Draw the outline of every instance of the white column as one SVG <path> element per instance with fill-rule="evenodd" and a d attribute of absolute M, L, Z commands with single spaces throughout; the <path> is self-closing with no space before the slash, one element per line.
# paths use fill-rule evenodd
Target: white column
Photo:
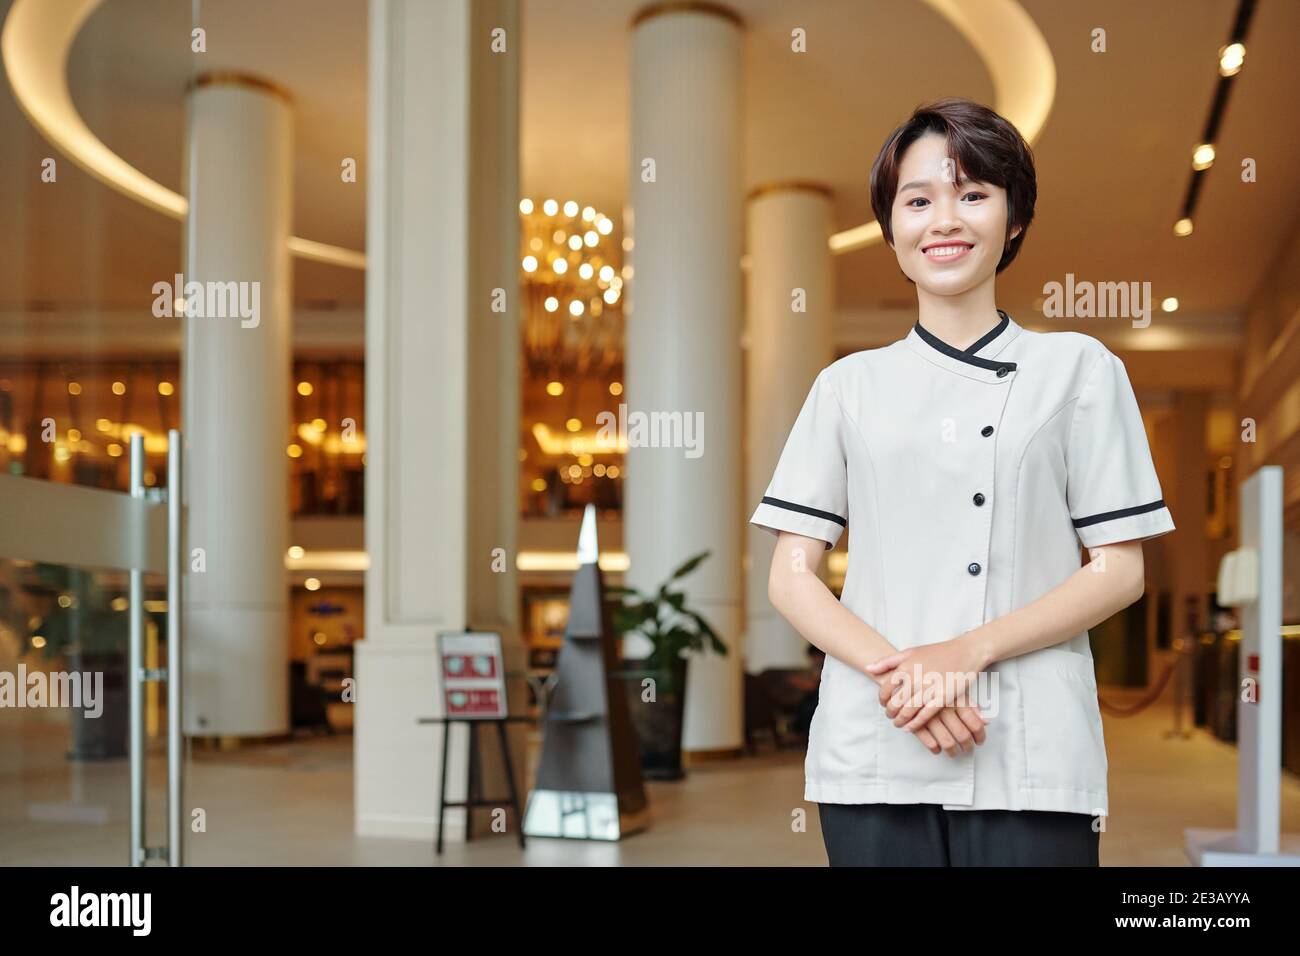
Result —
<path fill-rule="evenodd" d="M 291 109 L 285 94 L 264 81 L 232 73 L 199 77 L 190 94 L 186 173 L 188 198 L 184 287 L 173 291 L 186 299 L 182 393 L 188 529 L 186 548 L 202 555 L 187 560 L 185 732 L 200 735 L 245 736 L 287 733 L 288 597 L 284 563 L 288 533 L 287 445 L 289 438 L 291 352 L 290 333 L 291 273 L 286 243 L 291 227 L 292 175 Z"/>
<path fill-rule="evenodd" d="M 650 6 L 632 22 L 631 127 L 628 231 L 634 241 L 626 342 L 628 412 L 666 412 L 702 422 L 701 454 L 681 447 L 631 447 L 628 451 L 624 523 L 632 586 L 654 591 L 674 568 L 699 551 L 710 550 L 712 556 L 683 583 L 691 604 L 708 619 L 730 651 L 725 658 L 711 653 L 691 658 L 687 689 L 683 747 L 692 751 L 729 751 L 742 746 L 741 573 L 742 523 L 740 298 L 741 292 L 741 24 L 721 5 Z"/>
<path fill-rule="evenodd" d="M 833 268 L 827 240 L 832 230 L 831 194 L 827 187 L 805 182 L 779 182 L 758 187 L 750 192 L 747 221 L 748 248 L 746 355 L 746 506 L 751 513 L 766 489 L 786 439 L 817 373 L 833 360 Z M 768 532 L 749 526 L 746 562 L 746 669 L 753 674 L 771 667 L 807 666 L 807 642 L 772 607 L 767 596 L 767 582 L 776 539 Z"/>
<path fill-rule="evenodd" d="M 443 714 L 435 653 L 437 633 L 471 628 L 502 631 L 509 670 L 524 665 L 517 629 L 516 555 L 519 379 L 518 142 L 520 24 L 517 0 L 370 0 L 366 349 L 366 545 L 370 563 L 366 581 L 366 636 L 356 645 L 355 824 L 357 834 L 429 839 L 436 825 L 442 727 L 416 724 L 418 718 Z M 451 799 L 463 799 L 468 736 L 461 726 L 453 736 L 448 773 Z M 505 794 L 494 731 L 482 734 L 486 792 Z M 516 785 L 523 787 L 523 733 L 513 729 Z M 464 810 L 447 813 L 448 839 L 463 836 Z M 522 710 L 521 686 L 511 686 L 512 710 Z M 503 553 L 504 571 L 494 572 L 494 550 Z"/>

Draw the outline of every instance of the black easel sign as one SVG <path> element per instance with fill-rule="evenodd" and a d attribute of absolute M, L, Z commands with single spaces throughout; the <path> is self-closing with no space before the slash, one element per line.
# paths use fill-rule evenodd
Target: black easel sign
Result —
<path fill-rule="evenodd" d="M 498 719 L 508 716 L 501 637 L 497 632 L 445 632 L 438 635 L 438 648 L 446 717 L 457 719 Z"/>

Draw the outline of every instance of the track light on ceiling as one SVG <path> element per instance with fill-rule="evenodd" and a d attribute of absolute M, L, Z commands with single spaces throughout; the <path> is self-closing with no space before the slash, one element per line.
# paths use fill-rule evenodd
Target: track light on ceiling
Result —
<path fill-rule="evenodd" d="M 1233 79 L 1241 71 L 1245 55 L 1245 40 L 1257 0 L 1240 0 L 1234 20 L 1228 43 L 1220 48 L 1218 66 L 1220 75 L 1203 135 L 1192 151 L 1192 173 L 1179 219 L 1175 223 L 1173 229 L 1176 236 L 1183 237 L 1189 236 L 1194 232 L 1193 221 L 1204 177 L 1215 161 L 1216 155 L 1215 141 L 1224 117 Z"/>

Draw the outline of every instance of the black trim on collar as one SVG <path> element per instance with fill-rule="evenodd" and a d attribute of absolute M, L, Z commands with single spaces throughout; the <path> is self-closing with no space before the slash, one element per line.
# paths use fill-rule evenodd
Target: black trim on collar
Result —
<path fill-rule="evenodd" d="M 1073 520 L 1073 527 L 1078 528 L 1109 520 L 1141 514 L 1157 510 L 1166 506 L 1163 498 L 1147 504 L 1109 512 L 1102 513 Z"/>
<path fill-rule="evenodd" d="M 835 514 L 764 495 L 760 501 L 764 504 L 779 507 L 837 523 L 841 526 L 847 527 L 847 520 Z"/>
<path fill-rule="evenodd" d="M 998 325 L 991 330 L 974 343 L 966 348 L 964 351 L 973 354 L 977 353 L 982 347 L 990 342 L 1003 332 L 1009 324 L 1009 316 L 1000 310 L 998 310 L 1001 320 Z"/>
<path fill-rule="evenodd" d="M 999 310 L 1002 320 L 997 327 L 965 351 L 957 349 L 938 338 L 922 326 L 918 320 L 913 327 L 920 338 L 933 348 L 952 358 L 978 367 L 995 371 L 1004 368 L 1009 371 L 1015 370 L 1017 366 L 1015 362 L 993 360 L 974 356 L 971 352 L 986 344 L 1003 331 L 1009 323 L 1009 316 Z"/>

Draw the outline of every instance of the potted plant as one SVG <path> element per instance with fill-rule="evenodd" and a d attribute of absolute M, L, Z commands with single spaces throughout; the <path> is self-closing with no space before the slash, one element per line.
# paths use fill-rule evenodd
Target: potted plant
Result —
<path fill-rule="evenodd" d="M 648 595 L 628 586 L 608 589 L 621 602 L 614 608 L 614 623 L 618 635 L 640 634 L 650 642 L 651 652 L 646 658 L 622 661 L 630 715 L 639 740 L 644 777 L 655 779 L 681 779 L 681 746 L 687 664 L 686 652 L 704 652 L 707 648 L 726 656 L 727 649 L 704 617 L 686 605 L 686 594 L 671 586 L 695 570 L 711 553 L 707 550 L 691 558 L 675 570 L 656 592 Z"/>
<path fill-rule="evenodd" d="M 39 563 L 33 569 L 38 589 L 52 597 L 63 596 L 63 601 L 50 600 L 51 607 L 40 620 L 39 629 L 45 640 L 44 655 L 46 659 L 61 658 L 66 669 L 84 674 L 102 673 L 100 713 L 97 717 L 88 716 L 80 707 L 71 707 L 69 759 L 76 761 L 110 759 L 127 756 L 128 710 L 128 614 L 111 609 L 108 597 L 89 571 Z"/>

